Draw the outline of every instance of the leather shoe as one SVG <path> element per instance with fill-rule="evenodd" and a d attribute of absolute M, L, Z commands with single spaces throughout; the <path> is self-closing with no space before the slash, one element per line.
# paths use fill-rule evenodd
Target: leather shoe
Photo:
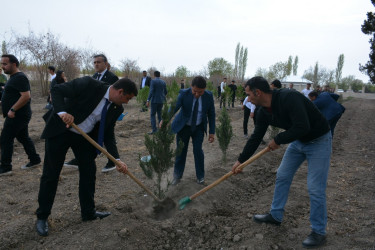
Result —
<path fill-rule="evenodd" d="M 109 212 L 100 212 L 96 211 L 93 215 L 89 216 L 82 216 L 82 221 L 88 221 L 98 219 L 96 218 L 102 219 L 112 214 Z"/>
<path fill-rule="evenodd" d="M 37 219 L 36 226 L 37 233 L 41 236 L 47 236 L 48 234 L 48 223 L 46 219 Z"/>
<path fill-rule="evenodd" d="M 318 234 L 314 232 L 311 232 L 308 236 L 302 243 L 303 247 L 308 248 L 314 248 L 323 245 L 326 241 L 326 236 L 324 235 Z"/>
<path fill-rule="evenodd" d="M 253 220 L 258 223 L 263 223 L 279 225 L 282 223 L 274 219 L 270 213 L 269 214 L 259 215 L 254 215 Z"/>
<path fill-rule="evenodd" d="M 172 182 L 171 183 L 172 186 L 174 186 L 178 184 L 181 180 L 181 178 L 173 178 Z"/>

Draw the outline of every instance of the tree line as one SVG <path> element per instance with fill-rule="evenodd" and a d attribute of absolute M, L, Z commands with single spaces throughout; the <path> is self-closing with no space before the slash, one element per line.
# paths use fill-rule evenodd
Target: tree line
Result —
<path fill-rule="evenodd" d="M 33 81 L 40 84 L 40 88 L 43 95 L 47 95 L 49 87 L 49 75 L 47 70 L 48 66 L 52 65 L 59 69 L 63 69 L 68 79 L 73 79 L 83 75 L 90 75 L 94 74 L 94 68 L 92 62 L 92 57 L 94 54 L 105 53 L 90 46 L 85 48 L 73 48 L 61 42 L 58 36 L 49 31 L 45 33 L 36 33 L 29 28 L 28 35 L 22 35 L 12 31 L 9 39 L 2 42 L 2 54 L 10 53 L 15 55 L 20 61 L 20 69 L 26 72 Z M 196 75 L 202 75 L 211 81 L 213 85 L 219 85 L 223 77 L 234 80 L 241 85 L 246 81 L 245 77 L 248 61 L 248 48 L 238 43 L 234 51 L 234 64 L 221 57 L 214 58 L 207 63 L 207 66 L 198 72 L 192 72 L 188 70 L 186 66 L 181 65 L 176 68 L 175 72 L 163 76 L 168 85 L 180 81 L 185 78 L 185 87 L 189 87 L 189 81 Z M 303 72 L 302 77 L 313 82 L 315 86 L 318 85 L 328 85 L 334 88 L 340 88 L 346 90 L 350 88 L 354 91 L 360 91 L 365 84 L 353 76 L 348 76 L 342 77 L 342 69 L 344 65 L 344 55 L 340 54 L 338 60 L 337 68 L 333 70 L 325 68 L 318 63 Z M 297 75 L 299 59 L 297 55 L 293 57 L 291 56 L 284 62 L 277 62 L 268 68 L 259 68 L 254 74 L 262 76 L 271 81 L 275 79 L 283 80 L 288 76 L 293 75 Z M 123 58 L 118 65 L 111 65 L 111 71 L 120 77 L 126 77 L 138 83 L 142 76 L 142 70 L 138 63 L 138 61 L 130 58 Z M 150 67 L 146 70 L 152 77 L 155 67 Z M 372 88 L 366 88 L 369 92 L 374 92 Z"/>

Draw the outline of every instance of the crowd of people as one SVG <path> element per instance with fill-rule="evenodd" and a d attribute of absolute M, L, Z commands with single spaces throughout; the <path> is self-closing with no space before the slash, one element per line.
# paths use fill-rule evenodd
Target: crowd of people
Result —
<path fill-rule="evenodd" d="M 248 80 L 244 86 L 245 96 L 241 101 L 244 116 L 243 123 L 243 132 L 247 142 L 232 169 L 235 174 L 239 172 L 238 166 L 252 156 L 260 144 L 265 144 L 263 139 L 270 125 L 283 129 L 266 145 L 271 150 L 276 150 L 283 144 L 289 144 L 277 171 L 274 195 L 269 213 L 254 215 L 255 222 L 280 225 L 284 218 L 284 208 L 288 198 L 289 189 L 295 173 L 306 159 L 308 166 L 307 183 L 310 199 L 310 213 L 311 233 L 302 243 L 304 247 L 313 247 L 322 245 L 326 240 L 327 213 L 325 192 L 330 162 L 332 138 L 336 124 L 345 110 L 343 106 L 337 102 L 339 95 L 311 89 L 311 84 L 307 84 L 305 89 L 298 93 L 291 84 L 288 88 L 282 88 L 281 82 L 276 79 L 269 84 L 265 78 L 257 76 Z M 48 218 L 51 213 L 60 174 L 63 166 L 78 168 L 79 174 L 79 194 L 82 221 L 106 218 L 110 213 L 96 210 L 94 201 L 96 170 L 95 158 L 100 153 L 84 137 L 81 133 L 72 127 L 73 123 L 107 150 L 117 161 L 116 167 L 110 159 L 101 171 L 108 172 L 116 169 L 122 173 L 127 173 L 127 164 L 121 160 L 116 146 L 115 131 L 116 121 L 124 110 L 122 104 L 127 103 L 138 94 L 137 84 L 126 78 L 120 79 L 109 70 L 109 62 L 104 54 L 93 55 L 95 74 L 67 81 L 63 70 L 50 66 L 48 70 L 51 76 L 51 84 L 46 107 L 48 111 L 43 117 L 46 124 L 41 136 L 45 141 L 45 149 L 42 175 L 39 188 L 36 228 L 37 233 L 42 236 L 48 236 Z M 174 111 L 176 115 L 172 123 L 172 130 L 176 135 L 176 144 L 183 143 L 182 151 L 175 160 L 172 185 L 178 185 L 183 176 L 190 137 L 192 142 L 197 184 L 205 184 L 204 152 L 202 148 L 204 137 L 208 134 L 209 143 L 215 142 L 215 106 L 213 94 L 207 90 L 206 78 L 197 76 L 192 79 L 191 87 L 185 88 L 184 79 L 180 84 L 181 88 Z M 19 70 L 19 61 L 14 55 L 4 54 L 1 58 L 2 69 L 10 78 L 0 73 L 1 105 L 5 120 L 1 134 L 1 147 L 0 176 L 12 175 L 12 163 L 13 145 L 15 137 L 23 146 L 30 161 L 21 169 L 29 169 L 38 166 L 42 162 L 28 133 L 28 127 L 31 117 L 31 104 L 30 84 L 26 75 Z M 159 70 L 154 72 L 154 78 L 149 77 L 144 70 L 139 89 L 149 86 L 150 90 L 143 112 L 150 110 L 151 135 L 157 133 L 159 125 L 162 121 L 161 112 L 167 93 L 166 82 L 161 78 Z M 226 76 L 218 87 L 219 107 L 234 106 L 237 89 L 234 79 L 229 85 L 230 95 L 223 94 L 227 85 Z M 69 148 L 73 151 L 75 158 L 65 162 L 65 157 Z M 254 129 L 248 134 L 248 120 L 253 119 Z"/>

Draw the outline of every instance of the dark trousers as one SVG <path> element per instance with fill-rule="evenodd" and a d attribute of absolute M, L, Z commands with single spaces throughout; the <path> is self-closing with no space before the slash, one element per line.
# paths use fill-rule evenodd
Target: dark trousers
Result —
<path fill-rule="evenodd" d="M 97 155 L 96 150 L 83 136 L 69 131 L 51 138 L 47 138 L 45 142 L 45 154 L 43 172 L 40 183 L 39 195 L 38 196 L 39 207 L 36 212 L 38 219 L 47 219 L 50 214 L 56 193 L 60 173 L 63 166 L 66 154 L 69 148 L 71 147 L 78 162 L 79 170 L 79 195 L 82 217 L 91 217 L 95 212 L 95 207 L 94 196 L 95 190 L 96 170 L 95 159 Z"/>
<path fill-rule="evenodd" d="M 197 179 L 201 179 L 205 177 L 204 166 L 204 154 L 202 149 L 202 145 L 204 136 L 203 124 L 202 123 L 196 127 L 195 131 L 191 132 L 191 127 L 186 125 L 182 130 L 178 132 L 176 138 L 177 146 L 181 140 L 184 144 L 181 154 L 176 157 L 174 168 L 174 178 L 178 178 L 178 179 L 182 178 L 185 169 L 186 157 L 188 149 L 190 137 L 192 138 L 193 147 L 193 151 L 195 164 L 196 175 Z"/>
<path fill-rule="evenodd" d="M 226 97 L 224 92 L 222 96 L 221 94 L 220 105 L 220 109 L 222 106 L 222 104 L 225 108 L 226 106 Z"/>
<path fill-rule="evenodd" d="M 232 95 L 231 100 L 232 98 L 232 108 L 234 108 L 235 96 L 236 95 Z"/>
<path fill-rule="evenodd" d="M 247 135 L 248 133 L 248 123 L 251 111 L 250 109 L 245 106 L 244 110 L 244 114 L 243 127 L 244 135 Z"/>
<path fill-rule="evenodd" d="M 155 116 L 157 113 L 158 119 L 159 124 L 161 120 L 161 114 L 163 106 L 163 103 L 151 103 L 151 113 L 150 111 L 152 131 L 155 132 L 157 131 L 157 127 L 158 127 L 156 123 L 156 118 Z"/>
<path fill-rule="evenodd" d="M 3 129 L 1 133 L 1 167 L 7 169 L 12 169 L 12 160 L 14 141 L 15 137 L 23 146 L 25 151 L 31 163 L 40 163 L 40 157 L 37 153 L 33 142 L 29 136 L 28 130 L 28 126 L 31 116 L 17 116 L 14 118 L 6 118 L 4 124 Z"/>

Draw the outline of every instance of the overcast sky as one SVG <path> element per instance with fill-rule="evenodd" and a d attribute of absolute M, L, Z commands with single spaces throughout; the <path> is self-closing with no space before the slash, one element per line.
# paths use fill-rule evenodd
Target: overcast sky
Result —
<path fill-rule="evenodd" d="M 210 60 L 221 56 L 234 65 L 235 48 L 238 42 L 248 48 L 248 65 L 245 77 L 252 77 L 258 68 L 266 68 L 279 61 L 285 62 L 290 55 L 299 57 L 298 75 L 302 75 L 304 71 L 317 62 L 328 69 L 335 69 L 339 55 L 344 54 L 345 58 L 343 76 L 353 75 L 367 83 L 369 78 L 359 71 L 359 63 L 363 64 L 367 63 L 370 50 L 369 37 L 361 33 L 361 25 L 366 18 L 366 13 L 375 10 L 370 0 L 261 0 L 161 0 L 157 1 L 147 0 L 108 0 L 104 1 L 90 0 L 67 0 L 61 1 L 19 0 L 13 3 L 7 2 L 2 4 L 0 34 L 7 36 L 11 29 L 22 35 L 27 35 L 29 26 L 37 33 L 50 31 L 59 36 L 62 42 L 74 48 L 88 47 L 105 52 L 113 65 L 118 66 L 120 60 L 126 58 L 137 60 L 142 70 L 154 66 L 163 73 L 172 73 L 179 65 L 184 65 L 192 72 L 197 72 L 204 68 Z"/>

